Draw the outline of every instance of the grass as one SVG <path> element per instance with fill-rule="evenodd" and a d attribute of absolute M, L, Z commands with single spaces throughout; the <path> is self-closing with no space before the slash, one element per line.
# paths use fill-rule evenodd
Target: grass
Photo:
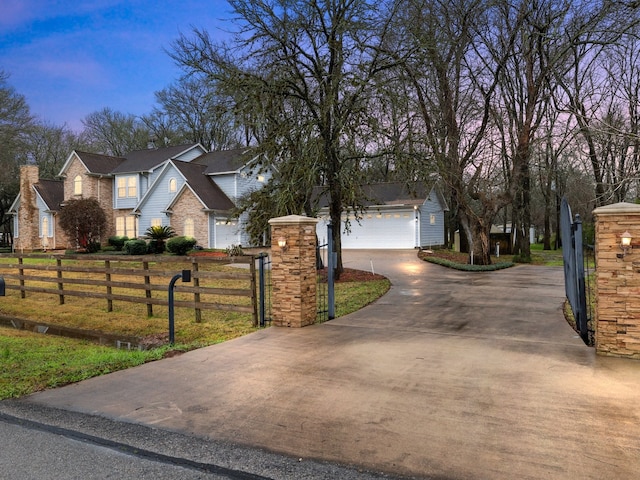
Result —
<path fill-rule="evenodd" d="M 202 323 L 195 323 L 193 311 L 178 307 L 175 312 L 176 326 L 176 344 L 173 348 L 167 345 L 147 351 L 121 350 L 77 340 L 16 330 L 0 326 L 0 399 L 20 396 L 46 389 L 56 387 L 163 358 L 173 350 L 185 351 L 218 343 L 247 334 L 256 330 L 251 324 L 251 315 L 230 312 L 202 311 Z M 58 305 L 57 296 L 42 294 L 28 294 L 27 299 L 20 299 L 18 291 L 8 290 L 7 297 L 0 297 L 0 314 L 10 315 L 80 328 L 137 336 L 166 334 L 168 327 L 168 314 L 165 308 L 154 306 L 154 317 L 146 318 L 144 305 L 117 303 L 113 313 L 106 312 L 104 301 L 69 297 L 64 305 Z M 357 310 L 377 299 L 389 289 L 390 283 L 386 280 L 336 283 L 336 316 L 342 316 Z"/>

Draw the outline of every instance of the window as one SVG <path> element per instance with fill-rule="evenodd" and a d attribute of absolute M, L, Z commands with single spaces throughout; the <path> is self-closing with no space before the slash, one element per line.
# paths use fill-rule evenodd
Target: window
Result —
<path fill-rule="evenodd" d="M 134 216 L 128 216 L 124 217 L 116 217 L 116 236 L 126 236 L 129 238 L 137 238 L 138 222 L 138 218 Z"/>
<path fill-rule="evenodd" d="M 162 225 L 162 219 L 158 218 L 152 218 L 150 224 L 151 227 L 160 226 Z"/>
<path fill-rule="evenodd" d="M 42 217 L 41 230 L 41 236 L 44 237 L 48 237 L 49 235 L 49 221 L 48 217 L 44 216 Z"/>
<path fill-rule="evenodd" d="M 194 227 L 194 220 L 191 218 L 186 218 L 184 222 L 184 236 L 193 238 L 195 236 Z"/>
<path fill-rule="evenodd" d="M 119 236 L 125 236 L 125 218 L 123 217 L 117 217 L 116 220 L 116 235 Z"/>
<path fill-rule="evenodd" d="M 436 223 L 436 215 L 434 214 L 430 214 L 430 223 L 431 225 L 435 225 Z"/>
<path fill-rule="evenodd" d="M 82 179 L 81 175 L 77 175 L 74 179 L 74 195 L 82 195 Z"/>
<path fill-rule="evenodd" d="M 264 175 L 258 175 L 257 180 L 258 182 L 263 183 L 265 182 L 265 178 Z"/>
<path fill-rule="evenodd" d="M 117 194 L 118 198 L 135 198 L 137 195 L 137 181 L 136 176 L 129 176 L 127 177 L 119 177 L 117 181 Z"/>
<path fill-rule="evenodd" d="M 126 231 L 126 235 L 130 238 L 136 238 L 137 236 L 138 224 L 138 218 L 134 216 L 127 216 L 125 221 Z"/>
<path fill-rule="evenodd" d="M 136 177 L 134 176 L 130 176 L 129 178 L 128 176 L 127 191 L 127 196 L 131 198 L 135 198 L 137 195 L 137 184 Z"/>
<path fill-rule="evenodd" d="M 177 188 L 177 183 L 175 178 L 171 178 L 169 181 L 168 186 L 169 193 L 175 193 Z"/>

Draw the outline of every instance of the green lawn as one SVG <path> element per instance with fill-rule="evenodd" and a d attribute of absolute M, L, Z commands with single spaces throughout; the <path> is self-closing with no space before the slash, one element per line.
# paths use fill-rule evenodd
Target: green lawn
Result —
<path fill-rule="evenodd" d="M 185 308 L 176 323 L 176 344 L 173 348 L 167 345 L 147 351 L 121 350 L 77 340 L 0 327 L 0 399 L 16 397 L 75 382 L 162 358 L 171 350 L 185 351 L 217 343 L 255 331 L 249 315 L 236 315 L 230 317 L 222 312 L 204 318 L 202 323 L 196 323 Z M 116 311 L 108 314 L 102 309 L 89 310 L 79 301 L 63 306 L 57 305 L 56 296 L 48 296 L 48 303 L 43 304 L 43 298 L 32 296 L 19 300 L 17 292 L 13 291 L 10 296 L 0 298 L 0 314 L 7 313 L 3 308 L 15 314 L 16 303 L 22 305 L 21 310 L 44 321 L 55 315 L 58 323 L 90 329 L 98 330 L 97 326 L 110 327 L 112 331 L 125 331 L 129 334 L 147 334 L 151 332 L 166 332 L 168 327 L 166 315 L 156 315 L 150 318 L 125 312 Z M 336 316 L 342 316 L 359 309 L 377 299 L 389 289 L 391 283 L 387 279 L 363 282 L 336 283 Z"/>

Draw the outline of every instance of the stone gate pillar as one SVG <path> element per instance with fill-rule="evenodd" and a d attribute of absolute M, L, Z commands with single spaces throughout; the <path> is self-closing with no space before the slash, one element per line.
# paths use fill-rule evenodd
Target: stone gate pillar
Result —
<path fill-rule="evenodd" d="M 294 215 L 270 219 L 272 251 L 271 257 L 272 303 L 272 321 L 274 326 L 301 327 L 315 323 L 317 309 L 316 302 L 317 277 L 316 266 L 316 227 L 317 219 Z"/>
<path fill-rule="evenodd" d="M 597 354 L 633 358 L 640 358 L 640 205 L 628 203 L 619 203 L 594 209 L 595 222 L 596 274 L 596 291 L 597 299 L 595 333 L 595 345 Z M 626 251 L 621 248 L 621 238 L 623 233 L 628 233 L 632 236 L 631 245 Z"/>

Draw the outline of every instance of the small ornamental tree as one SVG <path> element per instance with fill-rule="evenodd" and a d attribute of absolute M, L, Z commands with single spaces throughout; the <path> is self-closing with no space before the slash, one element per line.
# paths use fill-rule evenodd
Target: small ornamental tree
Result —
<path fill-rule="evenodd" d="M 170 226 L 160 225 L 156 225 L 148 228 L 145 233 L 145 238 L 148 238 L 152 240 L 153 250 L 149 253 L 155 253 L 160 254 L 165 251 L 165 240 L 176 236 L 174 229 Z"/>
<path fill-rule="evenodd" d="M 92 246 L 99 246 L 100 241 L 100 237 L 106 226 L 106 216 L 98 201 L 94 198 L 86 198 L 81 199 L 72 199 L 67 201 L 61 210 L 59 224 L 70 240 L 75 240 L 77 246 L 84 249 L 87 249 Z"/>

